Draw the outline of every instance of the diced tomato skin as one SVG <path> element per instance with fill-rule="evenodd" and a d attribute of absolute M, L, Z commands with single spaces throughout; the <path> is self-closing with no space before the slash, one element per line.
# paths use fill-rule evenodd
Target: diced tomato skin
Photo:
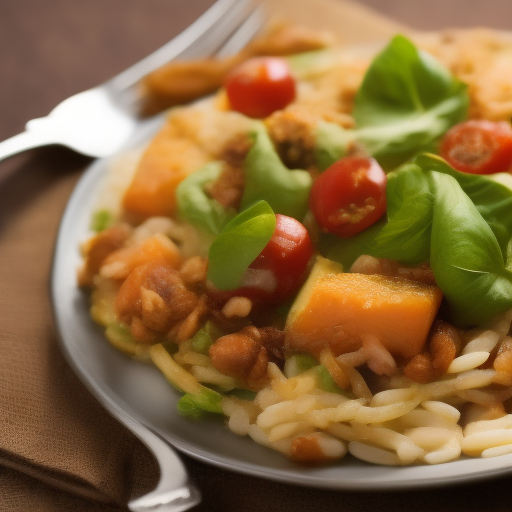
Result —
<path fill-rule="evenodd" d="M 271 239 L 262 252 L 251 265 L 251 269 L 271 270 L 277 278 L 277 286 L 272 298 L 272 302 L 281 302 L 286 299 L 296 291 L 302 282 L 302 278 L 313 254 L 314 250 L 308 231 L 299 221 L 287 216 L 276 214 L 276 228 Z"/>
<path fill-rule="evenodd" d="M 506 122 L 494 122 L 486 120 L 470 120 L 454 126 L 445 134 L 441 143 L 440 154 L 452 167 L 459 171 L 474 174 L 489 174 L 508 171 L 512 165 L 512 126 Z"/>
<path fill-rule="evenodd" d="M 275 286 L 271 289 L 254 286 L 242 286 L 235 290 L 225 291 L 209 290 L 210 297 L 217 303 L 222 304 L 230 298 L 236 296 L 246 296 L 254 302 L 272 304 L 281 304 L 291 297 L 300 287 L 305 279 L 309 262 L 315 251 L 307 229 L 297 220 L 287 216 L 276 214 L 276 227 L 271 239 L 260 254 L 249 266 L 249 271 L 265 271 L 269 273 Z"/>
<path fill-rule="evenodd" d="M 287 62 L 283 59 L 275 57 L 256 57 L 246 61 L 234 69 L 227 77 L 224 84 L 229 102 L 232 109 L 252 118 L 264 118 L 276 111 L 284 108 L 294 100 L 296 95 L 296 83 Z"/>
<path fill-rule="evenodd" d="M 345 157 L 332 165 L 317 178 L 313 185 L 310 195 L 309 207 L 322 231 L 331 233 L 341 237 L 350 237 L 371 226 L 381 218 L 386 211 L 386 189 L 387 177 L 383 170 L 374 159 L 359 157 Z"/>

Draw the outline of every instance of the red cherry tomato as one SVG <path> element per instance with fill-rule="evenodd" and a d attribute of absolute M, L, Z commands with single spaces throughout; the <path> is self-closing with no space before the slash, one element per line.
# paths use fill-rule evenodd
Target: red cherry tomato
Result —
<path fill-rule="evenodd" d="M 484 120 L 470 120 L 454 126 L 446 133 L 442 141 L 440 154 L 453 167 L 460 171 L 473 174 L 487 174 L 506 171 L 512 166 L 512 128 L 508 122 L 495 122 Z"/>
<path fill-rule="evenodd" d="M 293 218 L 276 213 L 276 227 L 270 240 L 263 250 L 253 262 L 245 273 L 240 288 L 227 292 L 213 291 L 209 294 L 214 301 L 222 303 L 235 296 L 245 296 L 256 302 L 276 304 L 282 303 L 293 295 L 303 283 L 307 267 L 314 251 L 308 231 L 300 222 Z"/>
<path fill-rule="evenodd" d="M 345 157 L 332 165 L 317 178 L 313 185 L 310 196 L 309 206 L 318 224 L 323 231 L 332 233 L 341 237 L 350 237 L 364 230 L 379 220 L 386 210 L 386 188 L 387 176 L 377 162 L 373 159 L 357 157 Z"/>
<path fill-rule="evenodd" d="M 265 118 L 275 111 L 282 109 L 294 100 L 296 93 L 296 85 L 287 62 L 283 59 L 272 57 L 256 57 L 246 61 L 234 69 L 227 77 L 224 84 L 232 109 L 252 118 Z"/>

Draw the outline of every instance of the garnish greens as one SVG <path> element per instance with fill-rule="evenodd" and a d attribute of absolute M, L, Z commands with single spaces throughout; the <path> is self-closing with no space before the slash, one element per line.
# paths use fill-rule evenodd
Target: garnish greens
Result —
<path fill-rule="evenodd" d="M 274 212 L 267 202 L 259 201 L 240 213 L 227 224 L 212 244 L 209 251 L 208 279 L 220 290 L 229 290 L 236 289 L 240 284 L 243 274 L 268 243 L 276 227 L 276 218 Z"/>
<path fill-rule="evenodd" d="M 316 159 L 320 169 L 324 169 L 346 154 L 348 147 L 354 142 L 363 146 L 389 172 L 387 189 L 388 217 L 348 240 L 322 235 L 320 251 L 348 268 L 359 255 L 366 254 L 399 261 L 409 265 L 430 261 L 437 282 L 445 295 L 453 321 L 460 325 L 484 324 L 494 315 L 512 306 L 512 190 L 500 181 L 487 176 L 464 174 L 454 170 L 438 157 L 421 153 L 431 148 L 450 127 L 466 118 L 469 101 L 466 86 L 428 54 L 419 50 L 405 36 L 396 36 L 372 62 L 356 96 L 353 114 L 357 128 L 348 131 L 328 122 L 319 122 L 317 129 Z M 305 170 L 289 170 L 281 161 L 263 124 L 259 123 L 251 135 L 254 140 L 243 165 L 246 185 L 242 199 L 240 215 L 225 210 L 205 193 L 205 186 L 219 177 L 222 168 L 219 163 L 210 164 L 186 179 L 177 190 L 180 217 L 218 236 L 210 248 L 208 278 L 221 290 L 236 289 L 240 284 L 243 274 L 269 241 L 275 228 L 275 212 L 302 220 L 307 210 L 312 178 Z M 314 62 L 315 54 L 307 57 Z"/>
<path fill-rule="evenodd" d="M 416 48 L 413 43 L 403 36 L 399 35 L 393 38 L 389 44 L 372 62 L 356 95 L 353 113 L 356 125 L 355 130 L 345 130 L 334 124 L 327 126 L 323 123 L 319 125 L 317 136 L 317 157 L 320 168 L 324 169 L 343 156 L 349 143 L 355 141 L 362 144 L 373 157 L 387 170 L 393 169 L 420 152 L 432 149 L 433 143 L 452 126 L 466 118 L 469 101 L 466 86 L 454 76 L 430 55 Z"/>

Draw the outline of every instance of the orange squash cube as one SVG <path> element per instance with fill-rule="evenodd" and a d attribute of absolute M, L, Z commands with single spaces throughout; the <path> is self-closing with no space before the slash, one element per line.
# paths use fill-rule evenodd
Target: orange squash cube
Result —
<path fill-rule="evenodd" d="M 317 356 L 328 345 L 336 355 L 357 350 L 361 347 L 363 336 L 375 336 L 392 355 L 410 358 L 422 351 L 432 324 L 442 300 L 442 292 L 438 287 L 412 281 L 402 278 L 341 272 L 339 268 L 333 268 L 332 262 L 320 259 L 296 300 L 289 314 L 285 331 L 287 348 L 291 351 L 307 352 Z"/>
<path fill-rule="evenodd" d="M 208 157 L 205 151 L 198 146 L 197 142 L 181 131 L 176 121 L 171 117 L 161 130 L 150 143 L 142 156 L 132 181 L 123 198 L 123 208 L 129 212 L 147 217 L 152 216 L 171 216 L 176 211 L 176 188 L 181 181 L 208 162 Z"/>

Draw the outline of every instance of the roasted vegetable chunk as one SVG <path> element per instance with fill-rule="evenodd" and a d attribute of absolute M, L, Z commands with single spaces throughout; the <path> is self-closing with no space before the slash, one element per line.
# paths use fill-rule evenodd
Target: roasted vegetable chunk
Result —
<path fill-rule="evenodd" d="M 149 343 L 157 341 L 159 334 L 165 334 L 179 321 L 184 319 L 196 308 L 199 299 L 196 294 L 186 288 L 178 271 L 160 260 L 137 267 L 123 283 L 116 298 L 114 309 L 117 317 L 124 324 L 131 327 L 132 333 L 140 342 Z"/>
<path fill-rule="evenodd" d="M 283 341 L 283 333 L 277 329 L 270 327 L 259 329 L 253 326 L 249 326 L 236 333 L 227 335 L 220 338 L 210 347 L 209 353 L 213 366 L 222 373 L 244 382 L 251 388 L 257 388 L 266 382 L 268 362 L 277 362 L 283 359 L 282 349 Z"/>
<path fill-rule="evenodd" d="M 176 187 L 184 178 L 204 165 L 207 161 L 207 155 L 197 144 L 194 140 L 181 133 L 178 124 L 171 118 L 151 142 L 145 151 L 138 166 L 133 180 L 124 197 L 123 207 L 129 212 L 144 216 L 170 216 L 175 212 L 176 204 Z"/>
<path fill-rule="evenodd" d="M 333 272 L 324 260 L 320 260 L 291 310 L 285 330 L 287 348 L 293 351 L 305 351 L 317 356 L 327 344 L 335 355 L 358 350 L 364 338 L 370 336 L 376 337 L 392 355 L 410 358 L 418 354 L 422 351 L 442 298 L 442 294 L 439 288 L 401 278 L 351 273 Z"/>

